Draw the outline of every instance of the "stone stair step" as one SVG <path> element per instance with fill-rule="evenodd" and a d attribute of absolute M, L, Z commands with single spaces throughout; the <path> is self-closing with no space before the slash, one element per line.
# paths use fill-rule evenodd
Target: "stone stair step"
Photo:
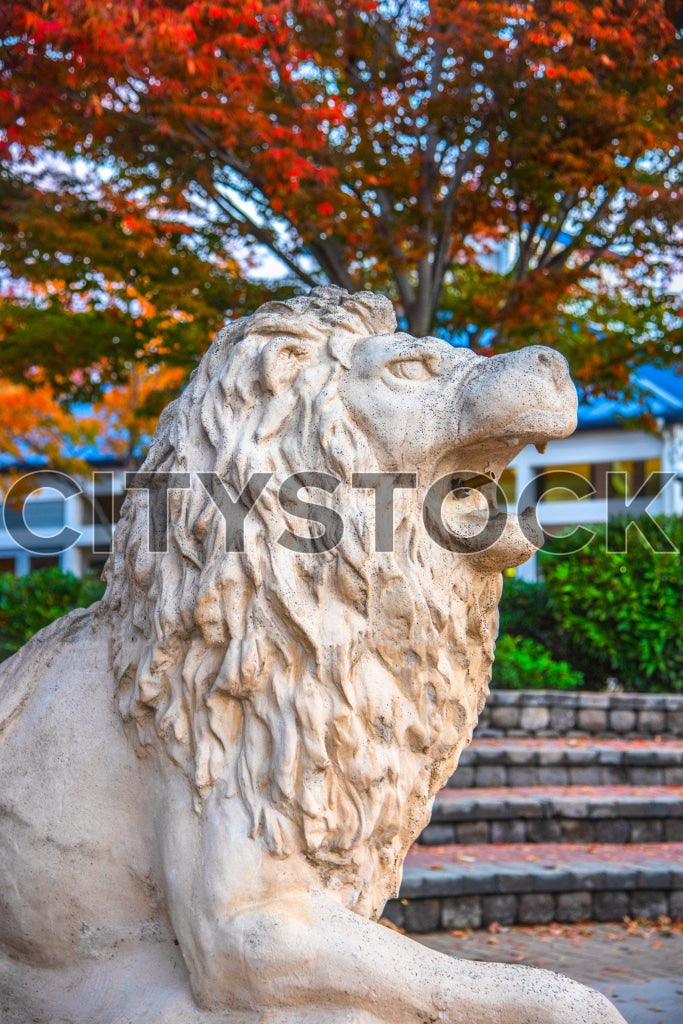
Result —
<path fill-rule="evenodd" d="M 582 735 L 650 737 L 665 736 L 682 738 L 683 734 L 683 694 L 556 691 L 500 691 L 492 690 L 480 717 L 475 735 L 521 737 L 530 736 L 578 736 Z"/>
<path fill-rule="evenodd" d="M 418 840 L 424 845 L 532 842 L 615 843 L 683 842 L 683 787 L 627 786 L 537 786 L 514 788 L 443 789 L 436 797 L 430 822 Z"/>
<path fill-rule="evenodd" d="M 659 843 L 632 845 L 600 844 L 583 845 L 559 844 L 522 844 L 425 847 L 414 845 L 406 860 L 399 898 L 388 902 L 384 915 L 398 926 L 412 932 L 487 926 L 495 921 L 504 925 L 573 922 L 580 920 L 615 921 L 625 917 L 654 919 L 664 914 L 676 918 L 683 916 L 683 843 Z"/>
<path fill-rule="evenodd" d="M 560 738 L 475 737 L 471 745 L 462 752 L 459 767 L 449 781 L 449 788 L 465 788 L 489 786 L 575 785 L 683 785 L 683 743 L 678 739 L 601 739 L 586 737 Z"/>

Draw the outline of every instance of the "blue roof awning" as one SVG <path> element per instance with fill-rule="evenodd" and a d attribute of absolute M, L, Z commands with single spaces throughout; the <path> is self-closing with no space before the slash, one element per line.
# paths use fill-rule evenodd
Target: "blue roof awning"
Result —
<path fill-rule="evenodd" d="M 579 429 L 596 429 L 623 426 L 625 421 L 636 419 L 645 412 L 666 422 L 683 422 L 683 365 L 667 368 L 644 366 L 633 373 L 632 382 L 636 397 L 628 399 L 602 397 L 592 398 L 581 397 L 578 415 Z"/>

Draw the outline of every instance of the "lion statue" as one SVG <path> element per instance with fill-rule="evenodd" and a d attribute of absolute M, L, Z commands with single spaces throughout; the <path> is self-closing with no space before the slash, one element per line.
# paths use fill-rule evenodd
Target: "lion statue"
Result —
<path fill-rule="evenodd" d="M 436 338 L 417 339 L 397 331 L 393 308 L 383 296 L 328 287 L 285 302 L 271 302 L 219 333 L 183 392 L 162 414 L 148 457 L 128 493 L 105 572 L 107 591 L 99 605 L 71 613 L 42 631 L 1 667 L 0 686 L 0 1018 L 4 1024 L 44 1021 L 77 1024 L 352 1024 L 615 1024 L 623 1019 L 601 995 L 544 971 L 454 960 L 376 923 L 388 898 L 397 895 L 405 853 L 428 821 L 433 800 L 469 741 L 489 688 L 502 569 L 527 559 L 542 541 L 532 511 L 517 517 L 496 507 L 497 478 L 522 446 L 568 435 L 575 426 L 576 396 L 563 357 L 544 347 L 484 359 Z"/>

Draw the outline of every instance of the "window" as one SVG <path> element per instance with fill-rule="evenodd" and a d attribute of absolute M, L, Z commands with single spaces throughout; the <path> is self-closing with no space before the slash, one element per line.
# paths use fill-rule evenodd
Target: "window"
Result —
<path fill-rule="evenodd" d="M 34 571 L 38 569 L 42 569 L 55 567 L 59 567 L 59 556 L 55 555 L 51 556 L 32 556 L 30 560 L 30 571 Z"/>
<path fill-rule="evenodd" d="M 573 464 L 543 467 L 536 470 L 537 491 L 536 500 L 544 500 L 548 502 L 569 501 L 589 496 L 592 490 L 591 467 L 589 463 L 583 464 Z"/>
<path fill-rule="evenodd" d="M 642 496 L 653 497 L 659 493 L 660 485 L 656 478 L 649 479 L 651 474 L 661 472 L 661 459 L 655 458 L 638 461 L 630 460 L 613 462 L 610 466 L 611 474 L 609 478 L 608 497 L 616 497 L 630 499 L 642 488 Z"/>
<path fill-rule="evenodd" d="M 514 506 L 516 502 L 516 471 L 512 468 L 506 468 L 501 475 L 499 481 L 499 485 L 505 496 L 508 506 Z"/>
<path fill-rule="evenodd" d="M 539 467 L 535 470 L 537 489 L 536 500 L 550 502 L 570 501 L 588 497 L 599 499 L 612 498 L 631 498 L 643 487 L 642 496 L 653 497 L 660 492 L 660 483 L 656 477 L 649 479 L 651 474 L 661 472 L 661 461 L 658 457 L 645 460 L 620 460 L 609 462 L 560 465 Z"/>

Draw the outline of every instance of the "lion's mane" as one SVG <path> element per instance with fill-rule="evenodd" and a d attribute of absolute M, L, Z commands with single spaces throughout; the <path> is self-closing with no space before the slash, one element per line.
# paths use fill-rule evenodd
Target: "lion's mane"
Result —
<path fill-rule="evenodd" d="M 405 851 L 426 822 L 434 793 L 445 783 L 471 733 L 487 691 L 497 613 L 498 577 L 478 575 L 424 536 L 411 491 L 396 492 L 394 553 L 373 553 L 373 500 L 350 485 L 351 473 L 378 469 L 371 442 L 350 422 L 339 394 L 339 381 L 357 339 L 396 330 L 391 303 L 368 292 L 352 296 L 331 286 L 285 302 L 272 302 L 220 332 L 183 393 L 163 414 L 142 472 L 215 472 L 236 498 L 254 473 L 273 473 L 273 479 L 246 518 L 244 552 L 225 553 L 225 518 L 200 484 L 170 493 L 167 551 L 155 554 L 148 551 L 148 499 L 142 490 L 129 491 L 105 573 L 109 586 L 102 606 L 113 621 L 113 662 L 120 710 L 141 744 L 159 747 L 191 778 L 199 803 L 214 787 L 242 801 L 250 816 L 252 831 L 276 857 L 301 852 L 350 907 L 374 917 L 397 887 Z M 276 501 L 276 489 L 288 475 L 303 470 L 322 470 L 343 480 L 333 501 L 344 519 L 345 534 L 335 550 L 315 555 L 295 554 L 276 542 L 285 527 L 302 534 L 301 522 L 287 517 Z"/>

